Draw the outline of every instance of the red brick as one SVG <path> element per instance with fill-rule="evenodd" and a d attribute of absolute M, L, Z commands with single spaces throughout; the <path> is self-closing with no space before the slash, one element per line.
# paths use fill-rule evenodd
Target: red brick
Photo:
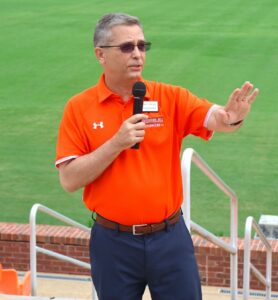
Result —
<path fill-rule="evenodd" d="M 89 263 L 89 234 L 73 227 L 63 226 L 37 225 L 37 238 L 38 246 L 79 259 Z M 203 284 L 214 285 L 229 286 L 230 278 L 230 257 L 229 253 L 198 236 L 194 235 L 192 237 L 194 244 L 196 257 L 199 267 L 200 276 Z M 12 267 L 24 271 L 29 269 L 29 235 L 30 231 L 29 224 L 0 223 L 0 261 L 4 267 Z M 38 271 L 57 273 L 65 272 L 72 274 L 84 274 L 89 275 L 91 271 L 72 264 L 61 261 L 49 256 L 38 253 L 37 255 Z M 265 271 L 266 253 L 265 248 L 259 240 L 251 240 L 252 262 L 264 275 Z M 271 245 L 273 249 L 272 284 L 272 290 L 278 291 L 278 241 L 271 241 Z M 238 284 L 242 288 L 243 260 L 243 239 L 238 239 L 238 271 L 239 275 Z M 257 288 L 264 289 L 263 285 L 258 282 L 254 275 L 250 275 L 252 279 L 251 288 Z M 229 243 L 229 238 L 222 237 L 222 240 Z"/>

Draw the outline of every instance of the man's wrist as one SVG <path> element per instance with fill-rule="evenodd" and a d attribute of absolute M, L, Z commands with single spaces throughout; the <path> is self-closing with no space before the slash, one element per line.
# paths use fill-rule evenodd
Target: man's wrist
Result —
<path fill-rule="evenodd" d="M 227 125 L 232 126 L 237 126 L 243 123 L 244 120 L 240 120 L 238 121 Z"/>

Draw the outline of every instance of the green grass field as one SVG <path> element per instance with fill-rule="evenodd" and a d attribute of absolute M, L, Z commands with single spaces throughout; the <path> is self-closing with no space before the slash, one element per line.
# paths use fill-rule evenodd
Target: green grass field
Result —
<path fill-rule="evenodd" d="M 243 128 L 235 134 L 216 134 L 209 144 L 194 137 L 187 138 L 184 142 L 184 147 L 193 147 L 237 194 L 239 199 L 239 232 L 242 236 L 246 217 L 252 215 L 258 219 L 261 214 L 278 214 L 278 157 L 278 93 L 277 89 L 278 51 L 278 6 L 276 0 L 255 1 L 232 0 L 225 2 L 219 0 L 205 1 L 160 1 L 156 0 L 124 1 L 69 0 L 65 1 L 1 0 L 0 55 L 0 126 L 1 130 L 0 153 L 0 200 L 1 206 L 0 221 L 27 223 L 31 206 L 35 203 L 41 203 L 67 215 L 87 225 L 90 215 L 82 203 L 81 192 L 66 194 L 59 185 L 58 172 L 54 167 L 55 149 L 57 130 L 64 106 L 69 97 L 97 82 L 101 69 L 94 57 L 92 46 L 92 32 L 98 18 L 106 12 L 121 11 L 139 16 L 143 23 L 146 37 L 154 44 L 148 55 L 144 78 L 182 85 L 201 97 L 205 97 L 214 102 L 224 104 L 233 89 L 240 86 L 246 80 L 252 81 L 261 91 Z M 195 167 L 192 176 L 192 219 L 219 235 L 229 235 L 229 199 L 218 191 Z M 39 222 L 54 223 L 51 218 L 40 215 Z"/>

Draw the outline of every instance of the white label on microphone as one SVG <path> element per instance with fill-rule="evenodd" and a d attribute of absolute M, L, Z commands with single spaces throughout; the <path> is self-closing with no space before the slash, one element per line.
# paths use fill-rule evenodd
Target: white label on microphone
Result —
<path fill-rule="evenodd" d="M 144 101 L 143 104 L 143 112 L 158 112 L 158 101 Z"/>

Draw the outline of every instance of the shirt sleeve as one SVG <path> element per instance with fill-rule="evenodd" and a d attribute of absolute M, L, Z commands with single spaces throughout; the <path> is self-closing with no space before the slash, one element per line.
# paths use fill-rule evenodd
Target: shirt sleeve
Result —
<path fill-rule="evenodd" d="M 64 162 L 78 157 L 88 152 L 86 142 L 86 138 L 84 138 L 84 134 L 82 130 L 83 126 L 82 127 L 83 119 L 82 114 L 77 112 L 79 111 L 74 108 L 72 101 L 69 101 L 66 106 L 63 114 L 59 128 L 56 149 L 56 159 L 55 164 L 57 168 L 60 164 Z"/>
<path fill-rule="evenodd" d="M 190 134 L 200 137 L 206 140 L 209 140 L 213 134 L 213 131 L 208 130 L 205 126 L 210 114 L 210 110 L 214 104 L 205 99 L 201 99 L 196 96 L 189 91 L 182 88 L 178 88 L 176 95 L 176 115 L 177 129 L 182 136 L 184 137 Z"/>

